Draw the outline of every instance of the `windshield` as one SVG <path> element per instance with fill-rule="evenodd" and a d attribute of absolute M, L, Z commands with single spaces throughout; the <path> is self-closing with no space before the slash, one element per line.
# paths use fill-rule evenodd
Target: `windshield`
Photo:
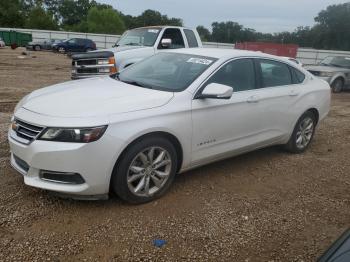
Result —
<path fill-rule="evenodd" d="M 161 30 L 160 28 L 141 28 L 139 29 L 135 29 L 128 31 L 125 32 L 117 43 L 116 45 L 119 46 L 131 45 L 140 46 L 152 46 L 154 45 Z"/>
<path fill-rule="evenodd" d="M 328 57 L 324 59 L 321 63 L 321 65 L 330 66 L 332 66 L 344 68 L 349 68 L 350 70 L 350 57 L 345 57 L 338 56 L 334 57 Z"/>
<path fill-rule="evenodd" d="M 218 59 L 187 54 L 173 53 L 163 52 L 153 56 L 122 71 L 117 77 L 120 81 L 143 87 L 165 91 L 176 92 L 185 90 L 188 86 L 208 68 Z"/>

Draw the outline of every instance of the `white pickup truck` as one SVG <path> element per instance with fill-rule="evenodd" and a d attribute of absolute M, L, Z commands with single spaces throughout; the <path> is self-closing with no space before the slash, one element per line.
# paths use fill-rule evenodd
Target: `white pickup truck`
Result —
<path fill-rule="evenodd" d="M 196 30 L 182 27 L 166 26 L 153 26 L 151 27 L 146 27 L 133 29 L 125 32 L 113 48 L 95 51 L 82 54 L 76 54 L 72 56 L 72 79 L 79 79 L 103 75 L 108 75 L 116 73 L 133 64 L 155 54 L 160 51 L 170 49 L 203 47 L 199 36 Z"/>

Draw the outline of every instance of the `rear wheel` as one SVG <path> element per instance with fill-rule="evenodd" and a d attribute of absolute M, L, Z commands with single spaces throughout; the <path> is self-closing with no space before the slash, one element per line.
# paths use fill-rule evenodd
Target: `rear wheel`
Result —
<path fill-rule="evenodd" d="M 307 149 L 311 142 L 314 136 L 316 125 L 317 124 L 315 115 L 310 111 L 304 113 L 299 119 L 294 129 L 291 137 L 289 141 L 285 146 L 285 147 L 289 152 L 294 153 L 302 153 Z"/>
<path fill-rule="evenodd" d="M 40 51 L 41 50 L 41 46 L 40 45 L 36 45 L 35 47 L 34 45 L 34 50 L 36 51 Z"/>
<path fill-rule="evenodd" d="M 344 83 L 343 79 L 339 78 L 337 78 L 331 85 L 331 86 L 333 93 L 339 93 L 343 90 L 344 84 Z"/>
<path fill-rule="evenodd" d="M 146 203 L 162 196 L 170 187 L 175 177 L 178 162 L 175 148 L 171 142 L 164 138 L 160 137 L 149 137 L 131 145 L 122 156 L 119 162 L 113 172 L 111 186 L 113 190 L 119 197 L 128 202 L 136 204 Z"/>

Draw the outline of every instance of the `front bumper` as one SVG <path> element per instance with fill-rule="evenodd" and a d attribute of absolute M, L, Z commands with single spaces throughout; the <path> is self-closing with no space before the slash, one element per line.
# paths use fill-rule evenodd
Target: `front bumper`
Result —
<path fill-rule="evenodd" d="M 66 143 L 46 141 L 35 140 L 28 145 L 23 144 L 17 141 L 10 129 L 8 136 L 11 154 L 11 164 L 14 169 L 23 175 L 25 184 L 30 186 L 63 194 L 67 194 L 79 198 L 94 196 L 99 196 L 99 198 L 106 198 L 101 196 L 106 196 L 109 192 L 110 179 L 115 162 L 115 148 L 112 147 L 113 143 L 108 135 L 104 135 L 100 140 L 88 144 L 74 143 Z M 81 175 L 85 183 L 77 184 L 62 183 L 44 180 L 40 175 L 41 170 L 65 173 L 75 173 Z"/>

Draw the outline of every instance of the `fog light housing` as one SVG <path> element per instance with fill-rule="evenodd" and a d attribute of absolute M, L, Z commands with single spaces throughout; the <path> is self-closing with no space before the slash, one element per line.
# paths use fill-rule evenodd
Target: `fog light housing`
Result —
<path fill-rule="evenodd" d="M 39 176 L 42 180 L 51 182 L 55 183 L 66 184 L 78 185 L 86 183 L 85 182 L 85 181 L 81 175 L 77 173 L 65 172 L 60 172 L 44 170 L 40 170 Z"/>

